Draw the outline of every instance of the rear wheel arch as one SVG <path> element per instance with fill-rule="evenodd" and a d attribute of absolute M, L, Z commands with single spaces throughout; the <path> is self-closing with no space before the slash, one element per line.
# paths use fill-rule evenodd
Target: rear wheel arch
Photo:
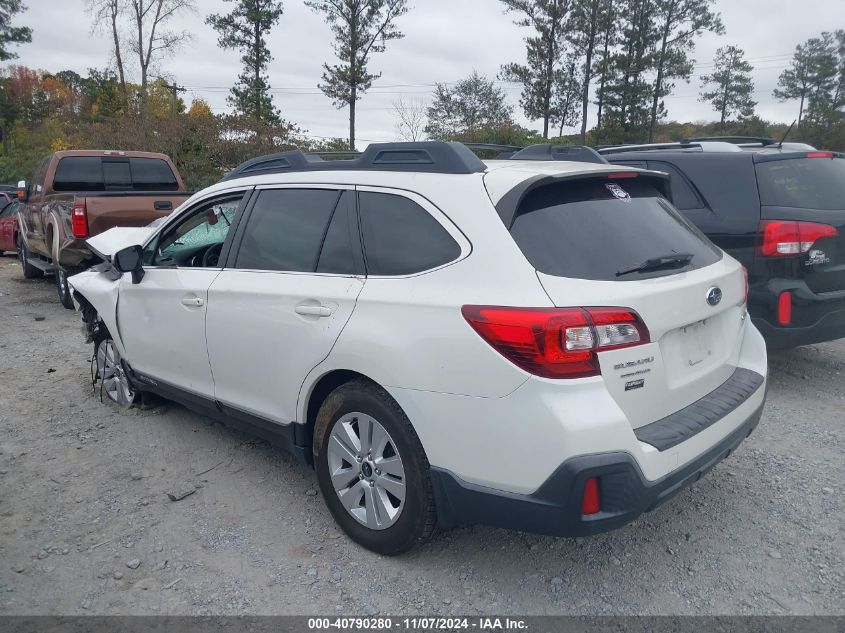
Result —
<path fill-rule="evenodd" d="M 310 389 L 305 407 L 305 425 L 309 432 L 313 454 L 316 455 L 326 428 L 317 429 L 317 417 L 322 405 L 333 391 L 344 384 L 357 380 L 368 382 L 380 389 L 385 389 L 375 381 L 363 374 L 352 370 L 340 369 L 335 369 L 320 377 Z"/>

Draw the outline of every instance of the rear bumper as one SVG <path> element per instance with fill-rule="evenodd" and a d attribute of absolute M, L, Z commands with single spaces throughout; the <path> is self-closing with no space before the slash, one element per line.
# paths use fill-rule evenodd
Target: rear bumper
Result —
<path fill-rule="evenodd" d="M 845 337 L 845 291 L 820 294 L 813 293 L 803 281 L 771 280 L 763 292 L 753 293 L 748 307 L 754 324 L 763 336 L 769 349 L 785 349 L 834 340 Z M 787 326 L 779 325 L 777 318 L 777 301 L 781 292 L 790 292 L 792 299 L 791 324 Z"/>
<path fill-rule="evenodd" d="M 439 523 L 444 529 L 466 524 L 480 524 L 556 536 L 585 536 L 618 528 L 632 521 L 641 514 L 652 510 L 686 486 L 698 480 L 718 463 L 730 455 L 744 439 L 750 435 L 759 422 L 764 407 L 761 403 L 735 430 L 696 459 L 656 481 L 647 481 L 633 456 L 623 451 L 574 457 L 562 463 L 537 491 L 531 494 L 513 494 L 466 482 L 447 470 L 432 468 L 431 475 Z M 601 498 L 601 512 L 587 517 L 580 514 L 585 481 L 598 476 Z"/>

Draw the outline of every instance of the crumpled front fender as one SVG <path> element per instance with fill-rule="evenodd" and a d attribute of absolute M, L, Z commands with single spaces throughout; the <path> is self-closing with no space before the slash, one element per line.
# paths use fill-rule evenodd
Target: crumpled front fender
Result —
<path fill-rule="evenodd" d="M 125 357 L 125 351 L 120 334 L 119 325 L 117 319 L 117 310 L 119 294 L 119 278 L 115 279 L 113 275 L 106 272 L 98 266 L 67 278 L 73 294 L 78 293 L 96 310 L 99 317 L 107 327 L 121 355 Z M 74 299 L 74 303 L 79 311 L 80 309 L 79 300 Z"/>

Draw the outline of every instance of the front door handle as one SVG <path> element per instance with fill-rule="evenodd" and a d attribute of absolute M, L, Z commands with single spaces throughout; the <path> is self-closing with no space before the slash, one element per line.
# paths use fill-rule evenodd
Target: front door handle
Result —
<path fill-rule="evenodd" d="M 204 305 L 204 301 L 202 298 L 195 295 L 185 295 L 181 300 L 182 305 L 189 307 L 200 307 Z"/>
<path fill-rule="evenodd" d="M 295 306 L 295 312 L 300 315 L 323 317 L 328 317 L 332 315 L 334 309 L 323 305 L 302 304 Z"/>

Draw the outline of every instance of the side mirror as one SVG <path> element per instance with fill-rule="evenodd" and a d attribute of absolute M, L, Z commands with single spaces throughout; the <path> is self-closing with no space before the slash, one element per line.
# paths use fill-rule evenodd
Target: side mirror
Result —
<path fill-rule="evenodd" d="M 142 259 L 143 251 L 141 246 L 137 245 L 133 245 L 125 248 L 115 253 L 112 259 L 114 268 L 123 273 L 130 272 L 132 275 L 132 280 L 133 284 L 138 284 L 143 279 L 144 273 L 142 265 Z"/>
<path fill-rule="evenodd" d="M 26 202 L 27 198 L 27 184 L 25 180 L 20 180 L 17 185 L 17 199 L 23 202 Z"/>

